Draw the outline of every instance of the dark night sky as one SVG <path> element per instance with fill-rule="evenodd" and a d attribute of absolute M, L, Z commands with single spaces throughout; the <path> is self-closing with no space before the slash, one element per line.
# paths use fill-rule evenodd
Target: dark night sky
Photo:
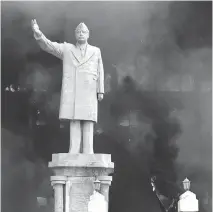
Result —
<path fill-rule="evenodd" d="M 40 89 L 48 89 L 49 98 L 43 99 L 34 92 L 31 97 L 45 110 L 50 111 L 51 117 L 57 117 L 61 82 L 61 62 L 52 56 L 42 52 L 33 37 L 30 24 L 32 19 L 36 19 L 42 32 L 51 40 L 59 42 L 65 41 L 74 43 L 74 29 L 81 22 L 85 22 L 91 33 L 89 43 L 101 48 L 105 71 L 105 75 L 111 75 L 111 89 L 101 106 L 100 115 L 100 124 L 105 130 L 116 125 L 108 106 L 114 104 L 125 109 L 129 107 L 133 109 L 142 104 L 144 115 L 139 122 L 140 129 L 134 136 L 140 138 L 142 132 L 149 130 L 150 123 L 154 122 L 152 129 L 157 133 L 160 124 L 164 127 L 168 125 L 168 132 L 172 128 L 169 124 L 172 116 L 178 117 L 181 132 L 176 142 L 179 149 L 176 161 L 181 164 L 181 169 L 177 171 L 178 180 L 182 180 L 186 174 L 194 180 L 195 184 L 194 190 L 202 196 L 210 185 L 211 167 L 211 89 L 201 93 L 202 87 L 209 88 L 212 82 L 212 2 L 119 2 L 2 2 L 1 24 L 1 34 L 2 50 L 1 54 L 2 74 L 2 91 L 10 84 L 14 84 L 29 88 Z M 118 178 L 119 183 L 113 188 L 114 196 L 123 194 L 122 198 L 115 199 L 113 208 L 117 211 L 128 211 L 146 210 L 147 205 L 152 205 L 155 212 L 160 211 L 147 183 L 148 175 L 139 174 L 140 178 L 132 172 L 143 173 L 138 167 L 142 166 L 138 158 L 132 156 L 138 154 L 140 141 L 133 145 L 117 144 L 118 140 L 122 138 L 122 132 L 118 131 L 109 142 L 106 137 L 101 138 L 97 148 L 101 151 L 112 151 L 119 168 L 119 173 L 127 177 Z M 179 107 L 165 95 L 160 101 L 162 105 L 158 104 L 158 94 L 151 98 L 134 92 L 129 96 L 122 93 L 122 81 L 125 76 L 131 76 L 139 90 L 153 90 L 157 92 L 163 88 L 170 90 L 176 86 L 185 89 L 193 81 L 194 85 L 192 94 L 188 95 L 184 92 L 176 97 L 182 106 L 182 110 L 174 109 Z M 3 142 L 5 146 L 4 160 L 8 167 L 13 167 L 5 172 L 5 185 L 5 189 L 9 187 L 12 178 L 8 178 L 11 169 L 18 170 L 21 166 L 30 168 L 40 166 L 28 161 L 23 156 L 19 164 L 15 164 L 16 156 L 8 159 L 9 155 L 19 149 L 18 144 L 22 142 L 24 136 L 19 137 L 7 129 L 3 134 Z M 38 133 L 32 138 L 51 140 L 51 146 L 48 150 L 63 149 L 63 145 L 59 144 L 57 138 L 61 136 L 62 140 L 67 136 L 54 132 L 50 129 L 44 129 L 44 133 Z M 149 148 L 142 142 L 142 150 L 140 159 L 144 157 Z M 45 154 L 45 150 L 50 142 L 49 140 L 44 146 L 40 153 Z M 14 100 L 14 105 L 21 105 L 24 101 Z M 125 200 L 129 201 L 129 208 L 124 204 L 123 209 L 121 206 Z M 151 114 L 153 113 L 160 116 L 159 120 Z M 109 147 L 115 139 L 116 146 Z M 49 175 L 40 171 L 40 176 Z M 128 188 L 128 194 L 126 194 L 124 188 Z M 140 201 L 142 196 L 144 200 L 142 205 Z M 128 168 L 123 170 L 127 162 Z M 131 155 L 125 156 L 126 151 Z M 2 98 L 2 105 L 6 101 Z M 19 151 L 18 155 L 24 153 Z M 165 128 L 161 130 L 165 133 Z M 17 171 L 17 176 L 21 176 Z M 23 208 L 20 212 L 25 212 Z"/>

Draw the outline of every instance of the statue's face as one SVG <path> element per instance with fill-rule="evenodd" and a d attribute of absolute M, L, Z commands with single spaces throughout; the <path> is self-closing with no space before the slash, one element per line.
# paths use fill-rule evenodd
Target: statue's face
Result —
<path fill-rule="evenodd" d="M 75 31 L 76 40 L 81 43 L 83 43 L 87 41 L 89 37 L 89 32 L 87 30 L 83 29 L 78 29 L 80 30 Z"/>

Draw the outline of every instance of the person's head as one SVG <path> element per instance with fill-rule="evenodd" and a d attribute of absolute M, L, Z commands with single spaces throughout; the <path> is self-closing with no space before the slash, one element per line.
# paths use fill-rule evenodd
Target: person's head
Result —
<path fill-rule="evenodd" d="M 86 43 L 89 37 L 89 30 L 85 24 L 84 23 L 80 23 L 76 28 L 75 33 L 76 39 L 78 43 Z"/>

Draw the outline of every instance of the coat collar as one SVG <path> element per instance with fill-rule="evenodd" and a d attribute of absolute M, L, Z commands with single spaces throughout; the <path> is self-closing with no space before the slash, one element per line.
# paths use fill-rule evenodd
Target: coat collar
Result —
<path fill-rule="evenodd" d="M 79 63 L 79 65 L 81 65 L 89 60 L 94 54 L 95 53 L 94 50 L 91 45 L 87 44 L 86 48 L 86 52 L 84 57 L 82 58 L 81 59 L 81 54 L 79 49 L 76 47 L 78 46 L 72 45 L 71 49 L 70 49 L 73 55 Z"/>

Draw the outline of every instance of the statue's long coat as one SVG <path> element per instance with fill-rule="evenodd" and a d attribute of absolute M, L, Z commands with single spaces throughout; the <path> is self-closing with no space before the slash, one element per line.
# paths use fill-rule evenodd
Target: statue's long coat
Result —
<path fill-rule="evenodd" d="M 63 60 L 63 76 L 60 105 L 59 117 L 60 119 L 81 120 L 88 120 L 97 122 L 98 105 L 97 98 L 97 93 L 104 93 L 104 73 L 103 66 L 100 49 L 91 45 L 87 45 L 85 57 L 81 58 L 80 50 L 74 45 L 69 43 L 62 43 L 52 42 L 43 35 L 39 38 L 35 37 L 39 44 L 41 48 L 47 52 L 52 54 L 57 57 Z"/>

